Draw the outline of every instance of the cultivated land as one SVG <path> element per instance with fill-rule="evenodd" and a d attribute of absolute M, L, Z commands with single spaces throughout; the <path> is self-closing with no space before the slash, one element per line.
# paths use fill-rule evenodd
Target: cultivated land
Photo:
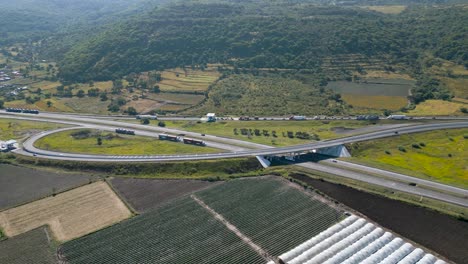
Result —
<path fill-rule="evenodd" d="M 419 104 L 418 104 L 414 110 L 409 111 L 409 115 L 422 116 L 445 115 L 466 115 L 459 110 L 463 107 L 468 108 L 468 104 L 466 103 L 451 102 L 447 101 L 437 100 L 428 100 Z"/>
<path fill-rule="evenodd" d="M 130 212 L 127 208 L 105 182 L 97 182 L 50 197 L 7 210 L 0 213 L 0 225 L 7 236 L 15 236 L 44 225 L 49 225 L 54 237 L 61 241 L 65 241 L 85 235 L 125 219 L 131 216 Z"/>
<path fill-rule="evenodd" d="M 54 254 L 53 245 L 51 245 L 49 231 L 47 227 L 39 227 L 39 228 L 0 242 L 0 263 L 11 264 L 23 264 L 27 263 L 42 264 L 52 264 L 57 263 Z"/>
<path fill-rule="evenodd" d="M 65 173 L 58 173 L 10 165 L 4 164 L 0 164 L 0 210 L 2 210 L 40 198 L 64 191 L 90 182 L 95 179 L 95 177 L 86 175 Z"/>
<path fill-rule="evenodd" d="M 244 140 L 267 145 L 278 146 L 282 146 L 304 144 L 312 141 L 314 134 L 318 135 L 320 140 L 336 138 L 345 136 L 351 134 L 354 129 L 366 127 L 378 127 L 378 125 L 393 124 L 398 123 L 385 120 L 378 121 L 375 126 L 370 122 L 366 121 L 346 120 L 324 120 L 320 121 L 247 121 L 243 122 L 233 121 L 219 121 L 211 123 L 199 123 L 192 121 L 165 121 L 167 127 L 174 128 L 178 128 L 183 130 Z M 292 139 L 287 136 L 288 131 L 295 132 L 306 132 L 310 134 L 311 140 L 300 139 L 295 136 Z M 240 133 L 243 128 L 248 129 L 252 129 L 252 133 L 251 138 Z M 259 129 L 261 135 L 258 136 L 254 134 L 254 129 Z M 264 136 L 262 130 L 268 130 L 270 136 Z M 277 138 L 273 136 L 272 131 L 276 131 Z M 234 129 L 237 129 L 237 136 L 234 132 Z"/>
<path fill-rule="evenodd" d="M 82 138 L 74 137 L 73 134 L 83 130 L 69 130 L 52 134 L 42 138 L 35 143 L 36 147 L 41 149 L 73 153 L 99 154 L 120 155 L 133 155 L 156 154 L 180 154 L 203 153 L 208 153 L 221 152 L 221 150 L 208 147 L 190 145 L 179 142 L 172 142 L 159 140 L 155 138 L 138 136 L 125 135 L 108 132 L 102 132 L 95 130 L 84 130 L 90 132 L 87 136 Z M 98 137 L 102 137 L 102 145 L 97 144 Z"/>
<path fill-rule="evenodd" d="M 344 215 L 328 205 L 309 196 L 279 178 L 270 177 L 248 178 L 230 181 L 222 185 L 199 192 L 194 194 L 212 209 L 221 215 L 255 243 L 272 255 L 277 256 L 288 251 L 328 228 L 345 217 Z"/>
<path fill-rule="evenodd" d="M 457 129 L 455 130 L 445 130 L 414 134 L 372 141 L 351 144 L 350 149 L 352 156 L 351 160 L 372 166 L 436 181 L 465 188 L 468 188 L 468 170 L 466 160 L 468 156 L 468 139 L 464 137 L 468 135 L 468 129 Z"/>
<path fill-rule="evenodd" d="M 59 128 L 64 127 L 64 125 L 57 124 L 44 122 L 24 121 L 20 121 L 12 119 L 4 119 L 0 118 L 0 140 L 17 139 L 21 139 L 29 136 L 36 133 L 46 130 L 58 129 Z"/>
<path fill-rule="evenodd" d="M 343 185 L 335 184 L 313 179 L 304 175 L 291 175 L 292 177 L 304 182 L 332 198 L 358 211 L 383 226 L 403 236 L 440 254 L 457 263 L 467 263 L 468 259 L 468 252 L 466 249 L 466 239 L 468 236 L 468 223 L 449 216 L 445 215 L 417 206 L 360 191 Z"/>
<path fill-rule="evenodd" d="M 178 68 L 167 70 L 162 72 L 161 75 L 162 80 L 158 84 L 161 90 L 161 91 L 190 92 L 204 92 L 208 89 L 209 85 L 216 81 L 219 77 L 220 73 L 216 70 L 209 68 L 203 71 L 201 70 L 193 70 L 189 68 Z"/>
<path fill-rule="evenodd" d="M 145 212 L 158 207 L 174 199 L 194 192 L 206 188 L 219 184 L 221 182 L 212 182 L 196 180 L 161 180 L 145 179 L 123 178 L 113 178 L 111 181 L 113 187 L 131 206 L 139 212 Z"/>
<path fill-rule="evenodd" d="M 408 104 L 407 96 L 409 95 L 409 90 L 411 89 L 415 82 L 411 80 L 400 78 L 396 78 L 398 75 L 393 78 L 388 79 L 384 78 L 376 78 L 365 75 L 365 79 L 353 82 L 345 81 L 333 81 L 328 83 L 327 87 L 341 94 L 345 102 L 353 106 L 353 112 L 359 112 L 376 109 L 379 110 L 385 109 L 392 110 L 398 110 L 404 107 Z M 370 76 L 375 76 L 376 74 Z"/>
<path fill-rule="evenodd" d="M 344 218 L 343 214 L 326 204 L 304 193 L 280 178 L 268 177 L 233 180 L 195 193 L 188 197 L 173 200 L 167 204 L 126 221 L 82 238 L 65 243 L 59 251 L 60 255 L 70 263 L 108 262 L 119 263 L 149 262 L 159 263 L 265 263 L 264 259 L 245 242 L 235 235 L 241 233 L 271 255 L 278 255 L 298 245 Z M 230 223 L 237 228 L 236 233 L 227 228 Z M 212 210 L 222 218 L 215 217 Z"/>
<path fill-rule="evenodd" d="M 407 7 L 408 6 L 400 5 L 384 5 L 380 6 L 364 6 L 363 8 L 374 11 L 386 14 L 399 14 L 404 11 Z"/>
<path fill-rule="evenodd" d="M 224 263 L 228 264 L 249 263 L 254 264 L 267 262 L 233 233 L 226 228 L 221 222 L 217 220 L 206 210 L 189 197 L 172 201 L 164 206 L 121 223 L 79 239 L 65 243 L 59 251 L 62 257 L 70 263 L 136 263 L 170 263 L 174 264 L 197 263 Z"/>

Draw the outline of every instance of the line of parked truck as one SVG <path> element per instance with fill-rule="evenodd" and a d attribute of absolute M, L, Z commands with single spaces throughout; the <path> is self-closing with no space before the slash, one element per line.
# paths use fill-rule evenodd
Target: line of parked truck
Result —
<path fill-rule="evenodd" d="M 206 146 L 206 143 L 202 140 L 177 136 L 165 134 L 159 134 L 158 136 L 159 140 L 165 140 L 175 142 L 183 142 L 184 144 L 188 144 L 202 146 Z M 121 134 L 131 135 L 135 135 L 135 131 L 121 128 L 117 128 L 115 131 L 116 133 Z"/>
<path fill-rule="evenodd" d="M 14 108 L 6 108 L 6 112 L 24 113 L 35 114 L 39 114 L 39 111 L 38 110 L 30 109 Z"/>

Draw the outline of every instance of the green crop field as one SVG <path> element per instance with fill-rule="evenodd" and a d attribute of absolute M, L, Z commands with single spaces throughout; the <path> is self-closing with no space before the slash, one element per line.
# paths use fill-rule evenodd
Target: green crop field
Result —
<path fill-rule="evenodd" d="M 369 122 L 365 121 L 345 120 L 301 121 L 265 121 L 247 121 L 243 122 L 233 121 L 219 121 L 212 123 L 199 123 L 192 121 L 165 121 L 167 127 L 176 128 L 183 130 L 244 140 L 256 143 L 277 146 L 282 146 L 302 144 L 312 141 L 314 134 L 318 135 L 320 140 L 347 136 L 348 134 L 343 134 L 338 131 L 353 129 L 361 128 L 367 126 L 373 126 Z M 287 135 L 288 130 L 294 133 L 299 132 L 308 132 L 311 136 L 310 140 L 295 137 L 290 139 Z M 250 138 L 246 135 L 240 134 L 243 128 L 248 129 L 252 129 L 252 134 Z M 255 136 L 254 129 L 259 129 L 261 134 Z M 263 136 L 263 130 L 268 130 L 269 136 Z M 276 131 L 277 138 L 273 136 L 272 131 Z M 234 129 L 237 129 L 237 136 L 234 132 Z M 383 123 L 387 121 L 379 121 L 379 123 Z"/>
<path fill-rule="evenodd" d="M 0 118 L 0 140 L 17 139 L 21 139 L 44 130 L 58 129 L 59 128 L 64 127 L 64 125 L 57 124 L 44 122 L 27 121 L 23 121 L 11 119 L 6 119 Z"/>
<path fill-rule="evenodd" d="M 108 228 L 81 238 L 65 243 L 60 250 L 61 254 L 70 264 L 81 263 L 168 263 L 175 264 L 198 263 L 213 263 L 234 264 L 245 263 L 254 264 L 267 262 L 233 233 L 226 228 L 221 222 L 213 218 L 211 214 L 189 197 L 171 202 L 163 207 L 149 212 Z"/>
<path fill-rule="evenodd" d="M 240 231 L 272 256 L 278 256 L 318 234 L 345 217 L 342 213 L 322 202 L 314 199 L 297 189 L 281 178 L 261 177 L 234 180 L 197 192 L 192 196 L 173 200 L 164 206 L 87 236 L 64 243 L 59 252 L 69 263 L 171 263 L 175 264 L 196 263 L 266 263 L 264 259 L 247 244 L 231 231 L 206 208 L 195 200 L 200 200 L 214 210 L 232 224 Z"/>
<path fill-rule="evenodd" d="M 109 132 L 103 132 L 95 130 L 71 130 L 55 133 L 40 139 L 35 143 L 36 147 L 41 149 L 74 153 L 98 154 L 121 155 L 133 155 L 156 154 L 178 154 L 201 153 L 206 153 L 221 152 L 221 150 L 207 147 L 197 146 L 184 144 L 180 142 L 176 143 L 174 142 L 162 141 L 155 138 L 117 134 Z M 80 138 L 72 135 L 80 131 L 86 131 L 86 135 Z M 98 145 L 97 141 L 99 137 L 102 139 L 102 145 Z"/>
<path fill-rule="evenodd" d="M 436 181 L 465 188 L 468 188 L 468 169 L 466 160 L 468 156 L 468 129 L 457 129 L 455 130 L 446 130 L 406 135 L 379 140 L 357 143 L 352 144 L 350 148 L 353 158 L 350 160 L 393 171 Z"/>
<path fill-rule="evenodd" d="M 3 241 L 0 241 L 0 263 L 11 264 L 39 263 L 44 264 L 51 264 L 56 263 L 53 252 L 53 247 L 47 233 L 45 232 L 49 232 L 46 227 L 41 227 L 36 229 Z"/>
<path fill-rule="evenodd" d="M 196 196 L 203 200 L 207 205 L 225 218 L 255 243 L 272 255 L 277 256 L 288 251 L 323 231 L 345 217 L 337 210 L 322 202 L 314 199 L 302 192 L 289 185 L 280 178 L 266 177 L 268 178 L 248 178 L 230 181 L 217 187 L 198 192 Z"/>

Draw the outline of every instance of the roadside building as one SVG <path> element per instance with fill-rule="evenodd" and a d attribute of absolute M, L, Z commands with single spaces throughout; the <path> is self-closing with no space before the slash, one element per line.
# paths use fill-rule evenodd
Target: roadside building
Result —
<path fill-rule="evenodd" d="M 6 141 L 0 141 L 0 151 L 2 152 L 6 152 L 18 148 L 18 144 L 16 140 L 10 140 Z"/>

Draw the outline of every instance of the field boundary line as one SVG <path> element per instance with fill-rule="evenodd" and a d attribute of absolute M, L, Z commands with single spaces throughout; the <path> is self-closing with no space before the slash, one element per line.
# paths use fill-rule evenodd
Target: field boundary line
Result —
<path fill-rule="evenodd" d="M 231 231 L 243 241 L 259 254 L 266 260 L 269 261 L 273 260 L 277 264 L 276 259 L 269 254 L 262 248 L 258 245 L 254 243 L 251 239 L 241 232 L 236 226 L 232 224 L 220 214 L 215 211 L 215 210 L 211 208 L 200 199 L 196 196 L 193 194 L 189 196 L 210 213 L 227 228 Z"/>

